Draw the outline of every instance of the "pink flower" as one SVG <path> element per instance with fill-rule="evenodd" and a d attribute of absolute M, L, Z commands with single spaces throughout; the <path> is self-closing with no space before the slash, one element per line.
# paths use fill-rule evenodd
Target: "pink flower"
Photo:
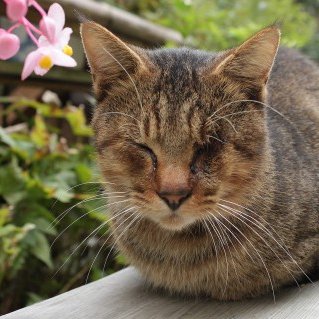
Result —
<path fill-rule="evenodd" d="M 3 29 L 0 29 L 0 59 L 2 60 L 6 60 L 14 56 L 19 50 L 20 46 L 20 42 L 19 38 L 15 35 L 10 33 Z"/>
<path fill-rule="evenodd" d="M 65 23 L 65 15 L 62 8 L 59 4 L 55 3 L 49 7 L 48 15 L 43 17 L 40 23 L 40 29 L 43 35 L 40 36 L 38 43 L 38 49 L 32 52 L 27 56 L 22 73 L 22 80 L 26 79 L 33 71 L 38 75 L 43 75 L 51 69 L 53 65 L 72 67 L 76 66 L 76 61 L 70 56 L 73 54 L 73 50 L 68 44 L 72 30 L 71 28 L 63 28 Z"/>
<path fill-rule="evenodd" d="M 20 47 L 20 42 L 18 37 L 11 32 L 22 25 L 29 36 L 38 48 L 34 51 L 28 54 L 24 66 L 22 74 L 22 80 L 26 79 L 33 71 L 39 75 L 43 75 L 49 71 L 53 65 L 72 67 L 76 66 L 76 61 L 71 57 L 73 50 L 68 44 L 72 30 L 71 28 L 64 28 L 65 20 L 65 14 L 62 7 L 56 3 L 51 5 L 47 14 L 41 6 L 36 0 L 3 0 L 6 4 L 6 13 L 8 18 L 16 22 L 7 31 L 0 28 L 0 59 L 5 60 L 10 58 L 16 54 Z M 40 29 L 34 26 L 26 17 L 28 11 L 28 7 L 33 7 L 42 17 L 40 24 Z"/>
<path fill-rule="evenodd" d="M 40 29 L 43 35 L 47 38 L 48 42 L 56 47 L 60 47 L 62 49 L 69 41 L 72 30 L 71 28 L 64 28 L 65 20 L 65 14 L 63 8 L 57 3 L 55 3 L 50 6 L 47 16 L 44 16 L 40 22 Z"/>
<path fill-rule="evenodd" d="M 62 50 L 51 45 L 47 46 L 41 46 L 40 42 L 40 47 L 36 50 L 28 54 L 27 58 L 26 58 L 21 78 L 24 80 L 34 71 L 37 75 L 41 75 L 41 76 L 45 74 L 55 65 L 67 67 L 72 67 L 76 66 L 76 61 L 70 56 Z"/>
<path fill-rule="evenodd" d="M 6 13 L 8 18 L 13 21 L 18 21 L 23 18 L 26 14 L 28 9 L 28 5 L 27 0 L 5 0 L 7 6 L 6 9 Z"/>

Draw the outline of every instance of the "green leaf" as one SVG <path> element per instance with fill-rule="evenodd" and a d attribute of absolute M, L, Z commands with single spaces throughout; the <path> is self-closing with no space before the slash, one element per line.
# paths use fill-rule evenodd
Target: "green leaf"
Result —
<path fill-rule="evenodd" d="M 27 306 L 37 303 L 45 299 L 41 296 L 35 293 L 30 292 L 26 295 L 28 295 Z"/>
<path fill-rule="evenodd" d="M 0 141 L 1 141 L 8 145 L 12 147 L 15 147 L 16 143 L 15 143 L 14 139 L 12 139 L 10 135 L 1 127 L 0 128 Z"/>
<path fill-rule="evenodd" d="M 18 229 L 15 225 L 9 224 L 5 226 L 0 228 L 0 237 L 4 237 L 7 236 L 13 232 L 14 232 Z"/>
<path fill-rule="evenodd" d="M 81 183 L 85 183 L 86 182 L 91 181 L 92 177 L 92 169 L 87 165 L 80 163 L 75 167 L 75 168 L 78 178 Z"/>
<path fill-rule="evenodd" d="M 46 125 L 42 116 L 38 115 L 36 115 L 34 121 L 35 121 L 34 124 L 35 124 L 31 132 L 31 140 L 39 147 L 43 147 L 48 146 L 50 137 L 46 127 Z"/>
<path fill-rule="evenodd" d="M 1 208 L 0 211 L 0 227 L 4 225 L 7 221 L 9 218 L 10 212 L 9 208 Z"/>
<path fill-rule="evenodd" d="M 21 200 L 26 194 L 25 190 L 26 188 L 26 180 L 24 176 L 22 171 L 18 165 L 16 160 L 14 158 L 9 164 L 4 166 L 0 166 L 0 194 L 6 199 L 9 204 L 14 204 Z"/>
<path fill-rule="evenodd" d="M 53 214 L 43 205 L 39 203 L 26 199 L 19 202 L 15 205 L 14 210 L 15 221 L 17 225 L 21 225 L 21 226 L 27 223 L 35 223 L 33 222 L 39 219 L 44 219 L 48 221 L 48 223 L 53 222 L 54 218 Z"/>
<path fill-rule="evenodd" d="M 25 160 L 33 160 L 35 153 L 37 150 L 36 145 L 31 141 L 29 136 L 28 135 L 20 134 L 12 134 L 12 138 L 14 138 L 15 144 L 14 148 L 12 146 L 12 151 L 20 157 Z"/>
<path fill-rule="evenodd" d="M 75 172 L 68 170 L 62 170 L 59 172 L 57 172 L 53 175 L 51 175 L 43 179 L 43 182 L 46 186 L 54 189 L 54 193 L 51 195 L 59 200 L 59 201 L 64 202 L 69 202 L 73 197 L 73 192 L 68 190 L 72 186 L 76 184 L 76 176 Z"/>
<path fill-rule="evenodd" d="M 123 266 L 128 264 L 128 263 L 125 257 L 123 256 L 125 255 L 119 254 L 115 257 L 115 259 L 118 264 Z"/>
<path fill-rule="evenodd" d="M 36 218 L 38 219 L 33 219 L 33 221 L 32 221 L 38 230 L 49 235 L 53 235 L 53 236 L 57 235 L 57 231 L 55 227 L 52 224 L 52 223 L 47 220 L 43 218 Z"/>
<path fill-rule="evenodd" d="M 43 262 L 51 269 L 53 268 L 53 265 L 50 252 L 50 247 L 47 238 L 40 232 L 35 230 L 29 235 L 33 237 L 32 238 L 34 244 L 32 246 L 30 252 L 37 258 Z"/>
<path fill-rule="evenodd" d="M 92 136 L 92 129 L 87 125 L 86 124 L 86 120 L 83 108 L 70 106 L 66 115 L 66 118 L 70 125 L 74 134 L 80 136 Z"/>

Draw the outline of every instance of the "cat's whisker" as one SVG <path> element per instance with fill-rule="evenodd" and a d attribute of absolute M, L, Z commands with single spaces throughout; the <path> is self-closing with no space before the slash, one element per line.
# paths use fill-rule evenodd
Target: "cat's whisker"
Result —
<path fill-rule="evenodd" d="M 54 274 L 52 278 L 54 278 L 67 263 L 78 250 L 90 237 L 94 235 L 108 223 L 111 219 L 108 219 L 108 220 L 102 223 L 97 227 L 88 235 L 81 241 L 68 257 L 63 263 L 57 270 Z M 127 211 L 122 211 L 118 213 L 117 212 L 116 217 L 117 217 L 123 214 L 127 213 Z"/>
<path fill-rule="evenodd" d="M 248 255 L 252 262 L 253 263 L 255 264 L 255 260 L 254 259 L 251 255 L 249 251 L 248 251 L 246 247 L 231 230 L 231 228 L 230 230 L 224 222 L 223 224 L 224 226 L 230 233 L 238 243 L 243 249 L 247 255 Z M 213 211 L 217 214 L 220 214 L 220 212 L 215 210 Z M 210 214 L 215 217 L 211 212 Z M 222 222 L 221 220 L 218 221 Z"/>
<path fill-rule="evenodd" d="M 55 277 L 66 264 L 71 258 L 75 253 L 82 245 L 85 241 L 96 233 L 108 223 L 108 221 L 106 221 L 104 222 L 96 228 L 88 235 L 84 238 L 81 242 L 73 251 L 67 258 L 63 263 L 57 270 L 52 277 L 53 278 Z"/>
<path fill-rule="evenodd" d="M 219 261 L 217 245 L 216 245 L 214 237 L 205 219 L 205 218 L 200 219 L 203 221 L 204 225 L 208 232 L 212 240 L 214 246 L 216 259 L 216 273 L 219 273 Z"/>
<path fill-rule="evenodd" d="M 71 190 L 75 189 L 81 186 L 88 185 L 95 185 L 99 186 L 101 184 L 106 184 L 115 185 L 114 183 L 108 182 L 99 181 L 97 182 L 86 182 L 80 183 L 71 187 L 70 187 L 64 191 L 69 192 Z M 58 199 L 57 200 L 58 202 Z"/>
<path fill-rule="evenodd" d="M 254 265 L 256 262 L 250 253 L 247 249 L 245 245 L 240 241 L 231 229 L 230 230 L 224 222 L 223 224 L 224 226 L 234 238 L 243 249 Z M 210 213 L 209 214 L 214 217 L 218 220 L 214 214 Z M 215 214 L 219 214 L 219 211 L 214 210 Z M 220 220 L 218 221 L 222 223 L 222 221 Z"/>
<path fill-rule="evenodd" d="M 117 195 L 117 192 L 104 193 L 104 192 L 101 194 L 99 194 L 83 200 L 73 205 L 64 211 L 55 218 L 51 223 L 50 228 L 52 228 L 62 221 L 63 218 L 76 207 L 82 204 L 92 201 L 102 199 L 120 198 L 124 198 L 128 195 Z M 115 194 L 114 196 L 109 196 L 112 195 Z"/>
<path fill-rule="evenodd" d="M 243 236 L 252 247 L 255 251 L 261 261 L 266 272 L 269 280 L 273 296 L 274 301 L 274 303 L 276 299 L 275 296 L 275 292 L 273 282 L 270 273 L 266 264 L 260 253 L 258 251 L 253 244 L 245 234 L 228 219 L 218 212 L 219 216 L 224 219 L 234 228 Z"/>
<path fill-rule="evenodd" d="M 228 118 L 237 115 L 245 114 L 250 113 L 261 112 L 261 110 L 248 110 L 250 111 L 245 111 L 235 112 L 228 114 L 227 114 L 223 116 L 219 116 L 215 119 L 209 117 L 209 121 L 208 119 L 205 124 L 208 126 L 208 125 L 212 125 L 216 123 L 218 120 Z"/>
<path fill-rule="evenodd" d="M 222 107 L 216 109 L 214 113 L 210 115 L 207 119 L 207 121 L 209 121 L 214 118 L 215 115 L 219 113 L 224 109 L 231 105 L 235 104 L 236 103 L 240 103 L 243 101 L 239 100 L 234 100 L 236 101 L 232 101 L 225 104 L 221 106 Z"/>
<path fill-rule="evenodd" d="M 257 227 L 265 233 L 273 240 L 274 240 L 277 245 L 284 251 L 291 260 L 299 269 L 311 283 L 313 283 L 309 276 L 308 276 L 296 261 L 291 254 L 284 246 L 280 244 L 273 234 L 261 223 L 256 219 L 249 215 L 243 212 L 235 210 L 234 209 L 224 205 L 221 205 L 225 208 L 231 211 L 242 218 L 248 221 Z M 285 268 L 290 272 L 287 268 L 287 267 L 283 262 L 277 255 L 275 252 L 277 258 L 283 263 Z M 298 287 L 299 287 L 299 284 L 293 275 L 291 274 Z M 258 235 L 263 241 L 264 241 L 263 237 Z M 251 228 L 249 225 L 247 227 Z"/>
<path fill-rule="evenodd" d="M 233 124 L 230 120 L 231 119 L 229 119 L 226 117 L 217 117 L 217 120 L 215 122 L 218 120 L 222 119 L 226 120 L 226 123 L 227 121 L 237 135 L 238 133 L 238 132 Z"/>
<path fill-rule="evenodd" d="M 218 141 L 223 144 L 227 143 L 226 142 L 220 139 L 215 136 L 209 135 L 207 135 L 208 138 L 212 138 Z"/>
<path fill-rule="evenodd" d="M 227 238 L 230 243 L 235 251 L 238 256 L 239 254 L 239 253 L 236 247 L 228 234 L 227 230 L 228 230 L 225 226 L 222 221 L 217 218 L 212 214 L 210 215 L 214 217 L 214 219 L 219 227 L 221 231 Z M 229 251 L 233 265 L 233 268 L 235 272 L 236 276 L 238 280 L 239 283 L 240 281 L 240 279 L 239 274 L 238 274 L 236 265 L 234 261 L 234 258 L 229 246 L 227 244 L 227 246 L 229 249 Z M 224 236 L 225 241 L 227 242 L 227 241 Z"/>
<path fill-rule="evenodd" d="M 241 205 L 235 203 L 230 201 L 224 200 L 221 199 L 221 201 L 227 202 L 241 208 L 246 210 L 260 218 L 263 222 L 267 224 L 269 227 L 280 240 L 281 240 L 282 244 L 281 244 L 273 237 L 273 238 L 277 243 L 285 252 L 291 259 L 305 276 L 310 283 L 314 283 L 313 282 L 311 279 L 300 266 L 295 259 L 294 259 L 285 243 L 281 237 L 279 235 L 272 225 L 271 225 L 262 217 L 250 209 Z M 253 217 L 247 214 L 245 214 L 251 217 L 249 218 L 253 218 Z M 258 220 L 254 218 L 255 221 L 258 222 Z M 261 224 L 263 228 L 264 227 L 265 228 L 266 227 Z"/>
<path fill-rule="evenodd" d="M 51 249 L 55 243 L 70 227 L 83 218 L 88 215 L 103 208 L 107 208 L 114 205 L 125 202 L 129 201 L 129 199 L 128 199 L 121 201 L 113 202 L 100 206 L 89 211 L 77 218 L 73 221 L 58 234 L 58 235 L 53 241 L 50 247 Z"/>
<path fill-rule="evenodd" d="M 225 256 L 226 268 L 226 274 L 225 285 L 223 293 L 223 297 L 226 292 L 227 287 L 229 278 L 229 267 L 226 250 L 224 246 L 223 240 L 222 239 L 217 228 L 215 227 L 214 222 L 214 221 L 209 218 L 207 220 L 211 226 L 214 230 L 215 234 L 216 234 L 221 245 L 221 247 L 223 251 Z"/>
<path fill-rule="evenodd" d="M 299 288 L 300 288 L 298 281 L 296 279 L 291 271 L 288 267 L 273 248 L 271 246 L 257 231 L 241 218 L 242 216 L 236 212 L 232 210 L 228 207 L 227 206 L 218 204 L 219 207 L 225 212 L 230 214 L 240 221 L 244 224 L 258 236 L 267 246 L 273 253 L 276 257 L 282 264 L 286 269 L 296 283 Z M 256 224 L 254 225 L 258 227 Z M 259 229 L 263 230 L 262 228 Z M 266 233 L 266 234 L 270 235 L 267 233 Z"/>
<path fill-rule="evenodd" d="M 283 114 L 273 107 L 268 104 L 257 100 L 249 99 L 244 99 L 242 100 L 238 100 L 227 103 L 221 107 L 216 110 L 213 114 L 208 117 L 206 121 L 210 120 L 212 118 L 223 109 L 227 107 L 232 104 L 246 102 L 251 102 L 256 103 L 268 108 L 275 113 L 279 115 L 289 123 L 296 131 L 300 133 L 298 129 L 296 127 L 293 122 L 292 122 Z"/>
<path fill-rule="evenodd" d="M 119 238 L 122 237 L 123 234 L 124 236 L 124 232 L 128 230 L 129 227 L 133 226 L 134 222 L 136 222 L 136 223 L 144 217 L 141 216 L 143 215 L 139 213 L 137 209 L 136 211 L 133 212 L 134 215 L 135 213 L 138 219 L 133 220 L 131 224 L 128 228 L 124 230 L 120 236 L 120 237 L 117 237 L 116 241 L 113 244 L 108 253 L 108 254 L 105 259 L 102 270 L 102 274 L 104 275 L 104 271 L 105 271 L 106 264 L 109 258 L 111 253 L 114 249 L 116 246 L 117 241 L 118 243 Z"/>
<path fill-rule="evenodd" d="M 108 221 L 109 222 L 115 219 L 116 218 L 120 217 L 120 216 L 125 214 L 123 213 L 129 212 L 133 209 L 132 206 L 128 205 L 129 206 L 126 206 L 118 212 L 112 215 L 112 217 L 108 218 L 107 222 Z M 98 239 L 97 241 L 99 242 L 105 235 L 109 230 L 108 228 Z M 87 249 L 88 245 L 88 243 L 87 243 L 84 249 L 84 250 Z"/>
<path fill-rule="evenodd" d="M 269 227 L 274 233 L 281 241 L 284 246 L 285 244 L 284 240 L 279 236 L 279 235 L 272 225 L 267 222 L 261 215 L 255 212 L 251 209 L 247 207 L 240 205 L 234 202 L 228 200 L 220 199 L 220 201 L 230 204 L 235 205 L 235 206 L 240 208 L 243 210 L 247 211 L 252 214 L 256 216 L 256 218 L 258 218 L 263 222 L 269 226 Z M 278 227 L 277 225 L 276 227 Z"/>
<path fill-rule="evenodd" d="M 68 188 L 64 191 L 66 192 L 70 192 L 72 190 L 77 188 L 81 186 L 88 185 L 92 185 L 90 184 L 97 185 L 99 188 L 100 184 L 109 184 L 114 185 L 114 183 L 108 182 L 98 181 L 100 182 L 86 182 L 80 183 L 71 187 Z M 57 199 L 54 202 L 51 207 L 52 210 L 56 204 L 59 200 L 59 195 L 57 195 Z"/>
<path fill-rule="evenodd" d="M 107 238 L 102 245 L 98 251 L 92 262 L 87 275 L 85 283 L 87 283 L 92 269 L 94 264 L 100 253 L 102 251 L 110 237 L 114 234 L 116 230 L 128 220 L 131 216 L 131 213 L 127 218 L 118 225 L 117 226 Z M 136 218 L 140 216 L 138 214 L 126 227 L 119 237 L 118 236 L 112 247 L 115 246 L 115 245 L 124 232 L 127 230 L 136 219 Z M 132 207 L 132 209 L 135 209 L 137 207 Z M 110 252 L 112 249 L 111 247 L 111 249 Z"/>
<path fill-rule="evenodd" d="M 226 238 L 224 232 L 225 231 L 221 228 L 219 223 L 215 216 L 214 215 L 214 219 L 216 222 L 216 229 L 220 231 L 220 235 L 223 245 L 225 248 L 225 250 L 229 249 L 228 250 L 228 252 L 230 256 L 233 263 L 234 268 L 236 269 L 236 268 L 232 254 Z M 226 283 L 222 296 L 224 296 L 226 292 L 228 281 L 230 279 L 227 279 Z M 227 277 L 229 277 L 228 272 L 229 274 L 229 270 L 228 268 L 230 268 L 229 264 L 226 257 L 227 264 Z M 227 252 L 226 252 L 226 256 L 227 256 Z"/>
<path fill-rule="evenodd" d="M 135 90 L 140 107 L 143 114 L 143 115 L 146 114 L 142 103 L 141 97 L 139 93 L 136 85 L 132 77 L 122 64 L 121 64 L 115 56 L 104 47 L 103 46 L 103 50 L 113 58 L 116 63 L 121 67 L 128 77 L 132 84 Z"/>

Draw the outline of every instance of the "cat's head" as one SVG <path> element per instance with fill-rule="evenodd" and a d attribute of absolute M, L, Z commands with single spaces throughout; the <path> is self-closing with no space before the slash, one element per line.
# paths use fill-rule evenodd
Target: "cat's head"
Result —
<path fill-rule="evenodd" d="M 97 102 L 93 120 L 99 163 L 107 184 L 107 190 L 124 194 L 122 208 L 133 207 L 146 218 L 167 229 L 180 230 L 206 216 L 215 213 L 218 204 L 225 200 L 241 203 L 260 183 L 260 178 L 267 152 L 267 128 L 265 122 L 266 85 L 279 44 L 280 33 L 277 27 L 267 27 L 238 47 L 219 54 L 213 54 L 184 48 L 180 49 L 146 50 L 126 44 L 101 26 L 92 22 L 85 22 L 81 28 L 83 43 L 91 69 Z"/>

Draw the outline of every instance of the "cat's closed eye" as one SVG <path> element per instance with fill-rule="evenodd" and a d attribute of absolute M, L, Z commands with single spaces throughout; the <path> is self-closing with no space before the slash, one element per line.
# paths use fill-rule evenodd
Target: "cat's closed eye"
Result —
<path fill-rule="evenodd" d="M 190 164 L 190 169 L 191 173 L 195 175 L 201 171 L 203 171 L 207 170 L 208 166 L 209 166 L 212 159 L 218 155 L 221 149 L 223 144 L 217 141 L 213 141 L 204 145 L 195 147 L 194 155 Z"/>
<path fill-rule="evenodd" d="M 158 160 L 157 162 L 157 157 L 152 149 L 146 145 L 141 143 L 138 143 L 134 142 L 133 145 L 135 146 L 146 153 L 151 159 L 152 161 L 154 171 L 155 170 L 157 166 Z"/>

